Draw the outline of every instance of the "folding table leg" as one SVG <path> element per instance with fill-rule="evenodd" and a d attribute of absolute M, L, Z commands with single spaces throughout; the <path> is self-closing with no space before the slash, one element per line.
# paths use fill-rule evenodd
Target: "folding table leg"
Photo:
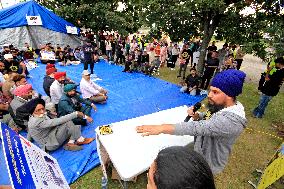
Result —
<path fill-rule="evenodd" d="M 123 181 L 123 188 L 126 189 L 128 188 L 128 182 L 127 181 Z"/>

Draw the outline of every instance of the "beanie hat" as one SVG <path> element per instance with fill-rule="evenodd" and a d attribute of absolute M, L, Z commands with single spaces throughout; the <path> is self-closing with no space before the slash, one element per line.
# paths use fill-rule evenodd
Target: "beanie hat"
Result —
<path fill-rule="evenodd" d="M 218 88 L 227 95 L 231 97 L 235 97 L 242 93 L 242 89 L 243 85 L 246 75 L 245 73 L 239 70 L 231 69 L 227 70 L 226 70 L 219 73 L 212 79 L 211 86 Z"/>
<path fill-rule="evenodd" d="M 46 70 L 46 75 L 49 75 L 58 71 L 57 70 L 55 67 L 53 67 Z"/>
<path fill-rule="evenodd" d="M 46 70 L 51 68 L 55 68 L 55 65 L 53 64 L 48 63 L 46 66 Z"/>
<path fill-rule="evenodd" d="M 25 85 L 21 85 L 15 88 L 15 90 L 13 92 L 15 96 L 20 96 L 28 94 L 31 90 L 32 92 L 32 86 L 31 84 L 27 84 Z"/>
<path fill-rule="evenodd" d="M 54 79 L 58 80 L 60 78 L 64 76 L 66 76 L 66 72 L 56 72 L 54 75 Z"/>
<path fill-rule="evenodd" d="M 77 85 L 75 84 L 68 84 L 64 86 L 64 92 L 66 93 L 71 91 L 77 88 Z"/>
<path fill-rule="evenodd" d="M 22 106 L 20 107 L 26 109 L 26 111 L 27 111 L 31 114 L 33 114 L 35 110 L 37 105 L 39 104 L 43 104 L 41 105 L 45 106 L 45 101 L 43 99 L 39 98 L 34 98 L 36 99 L 33 99 L 26 103 Z"/>

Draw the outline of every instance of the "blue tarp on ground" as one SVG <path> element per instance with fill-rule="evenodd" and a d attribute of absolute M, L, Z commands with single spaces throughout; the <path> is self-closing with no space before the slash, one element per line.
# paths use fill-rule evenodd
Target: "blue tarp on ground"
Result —
<path fill-rule="evenodd" d="M 98 126 L 128 119 L 148 114 L 183 105 L 192 105 L 202 100 L 205 96 L 191 96 L 187 94 L 180 93 L 177 85 L 152 77 L 146 76 L 139 73 L 126 73 L 122 72 L 123 68 L 119 66 L 110 65 L 102 61 L 95 65 L 95 72 L 101 80 L 96 81 L 96 83 L 107 89 L 109 98 L 107 104 L 101 105 L 97 105 L 98 110 L 96 113 L 92 112 L 92 118 L 94 119 L 94 123 L 81 129 L 84 137 L 95 137 L 95 128 Z M 88 145 L 84 145 L 84 151 L 72 152 L 63 150 L 62 148 L 50 154 L 57 159 L 65 177 L 66 177 L 68 183 L 72 183 L 81 176 L 89 171 L 100 163 L 96 149 L 96 143 L 94 142 Z M 39 67 L 31 71 L 32 78 L 28 80 L 38 92 L 44 94 L 42 86 L 45 69 L 45 65 L 40 64 Z M 61 66 L 56 66 L 59 71 L 67 71 L 67 76 L 79 84 L 81 79 L 81 73 L 83 69 L 83 65 L 79 65 L 77 66 L 69 66 L 65 67 Z M 0 170 L 5 169 L 1 158 Z M 0 185 L 3 184 L 1 180 L 0 181 Z"/>
<path fill-rule="evenodd" d="M 53 31 L 59 32 L 67 34 L 66 26 L 70 26 L 74 27 L 74 25 L 68 22 L 62 18 L 58 16 L 44 7 L 32 0 L 33 1 L 30 1 L 19 3 L 11 7 L 6 8 L 1 10 L 0 13 L 0 27 L 1 29 L 19 27 L 28 25 L 26 18 L 26 16 L 40 16 L 42 21 L 42 27 L 49 29 Z"/>

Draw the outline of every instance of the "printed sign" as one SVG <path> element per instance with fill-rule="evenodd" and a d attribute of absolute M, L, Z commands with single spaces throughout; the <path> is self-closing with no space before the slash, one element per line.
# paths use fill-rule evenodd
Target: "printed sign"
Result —
<path fill-rule="evenodd" d="M 77 35 L 78 34 L 78 30 L 77 27 L 68 26 L 66 25 L 67 34 L 68 33 Z"/>
<path fill-rule="evenodd" d="M 266 188 L 275 182 L 284 175 L 284 154 L 282 153 L 284 149 L 284 142 L 282 145 L 282 151 L 281 153 L 280 149 L 276 152 L 272 159 L 264 171 L 264 173 L 263 173 L 257 189 L 264 189 Z"/>
<path fill-rule="evenodd" d="M 15 132 L 7 126 L 5 124 L 1 123 L 0 131 L 1 135 L 4 154 L 12 187 L 15 189 L 69 189 L 68 184 L 59 166 L 57 161 L 51 156 L 33 144 L 28 141 L 23 137 Z"/>
<path fill-rule="evenodd" d="M 42 25 L 42 21 L 40 16 L 26 16 L 27 21 L 28 25 Z"/>

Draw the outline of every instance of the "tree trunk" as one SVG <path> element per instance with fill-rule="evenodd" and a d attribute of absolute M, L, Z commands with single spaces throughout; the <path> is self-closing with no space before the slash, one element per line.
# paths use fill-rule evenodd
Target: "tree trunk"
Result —
<path fill-rule="evenodd" d="M 200 76 L 201 74 L 202 76 L 203 72 L 205 63 L 205 59 L 207 50 L 207 48 L 209 44 L 214 32 L 219 21 L 219 18 L 213 15 L 212 20 L 210 19 L 209 18 L 204 21 L 204 36 L 201 44 L 200 51 L 199 59 L 197 67 L 197 70 Z"/>

